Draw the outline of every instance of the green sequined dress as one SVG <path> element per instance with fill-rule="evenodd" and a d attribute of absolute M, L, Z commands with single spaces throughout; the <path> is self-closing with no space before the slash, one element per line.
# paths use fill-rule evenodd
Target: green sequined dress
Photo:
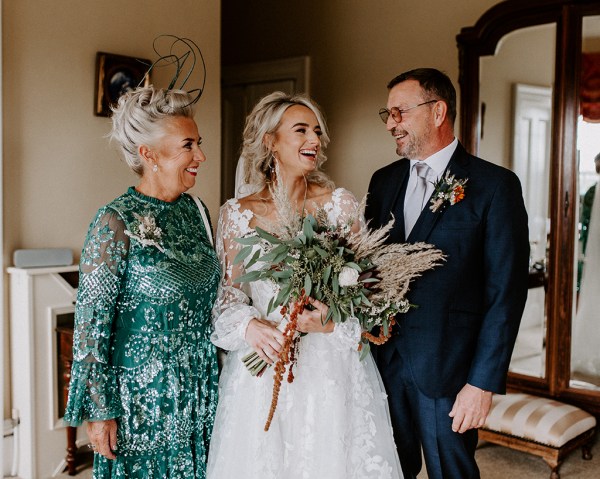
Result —
<path fill-rule="evenodd" d="M 217 401 L 218 375 L 216 348 L 210 341 L 212 307 L 217 294 L 220 271 L 218 260 L 209 240 L 197 205 L 186 193 L 171 203 L 145 196 L 130 188 L 128 192 L 99 210 L 89 229 L 80 264 L 80 279 L 75 313 L 74 356 L 65 423 L 79 426 L 83 421 L 117 418 L 117 460 L 110 461 L 95 453 L 93 479 L 138 478 L 170 478 L 193 479 L 204 478 L 207 455 Z"/>

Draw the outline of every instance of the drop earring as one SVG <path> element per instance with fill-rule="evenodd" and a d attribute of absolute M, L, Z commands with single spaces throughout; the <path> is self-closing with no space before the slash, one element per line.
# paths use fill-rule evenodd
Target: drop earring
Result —
<path fill-rule="evenodd" d="M 154 173 L 158 172 L 158 168 L 157 164 L 154 164 L 152 170 Z"/>
<path fill-rule="evenodd" d="M 272 153 L 270 159 L 268 166 L 268 169 L 266 173 L 267 181 L 268 183 L 272 183 L 275 179 L 276 178 L 277 164 L 277 159 Z"/>

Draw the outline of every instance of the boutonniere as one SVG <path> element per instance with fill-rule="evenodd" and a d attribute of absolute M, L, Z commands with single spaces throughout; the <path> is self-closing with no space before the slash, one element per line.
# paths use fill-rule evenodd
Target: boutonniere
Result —
<path fill-rule="evenodd" d="M 448 204 L 453 205 L 463 200 L 465 196 L 465 185 L 469 179 L 456 179 L 454 173 L 453 175 L 448 170 L 445 175 L 439 179 L 437 181 L 434 185 L 434 192 L 431 199 L 430 211 L 437 212 L 441 208 L 445 208 Z"/>
<path fill-rule="evenodd" d="M 142 216 L 134 213 L 135 218 L 139 221 L 135 224 L 134 231 L 125 230 L 126 235 L 139 241 L 144 246 L 154 246 L 160 251 L 164 253 L 164 249 L 161 244 L 162 234 L 162 229 L 156 225 L 156 220 L 152 215 Z"/>

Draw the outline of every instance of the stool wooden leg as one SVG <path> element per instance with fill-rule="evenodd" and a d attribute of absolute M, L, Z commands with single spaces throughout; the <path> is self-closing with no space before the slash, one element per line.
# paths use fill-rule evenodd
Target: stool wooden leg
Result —
<path fill-rule="evenodd" d="M 591 449 L 592 443 L 589 443 L 582 446 L 582 459 L 586 460 L 590 460 L 593 458 L 593 454 L 591 453 Z"/>
<path fill-rule="evenodd" d="M 68 474 L 71 476 L 76 475 L 76 464 L 75 457 L 77 449 L 76 444 L 77 428 L 73 427 L 67 427 L 67 454 L 66 459 Z"/>
<path fill-rule="evenodd" d="M 548 465 L 551 469 L 550 479 L 560 479 L 560 476 L 559 469 L 562 463 L 562 461 L 555 458 L 545 457 L 544 456 L 544 460 Z"/>

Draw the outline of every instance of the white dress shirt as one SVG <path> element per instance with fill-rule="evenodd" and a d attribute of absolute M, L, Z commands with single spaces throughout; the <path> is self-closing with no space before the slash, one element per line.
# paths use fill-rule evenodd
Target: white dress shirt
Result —
<path fill-rule="evenodd" d="M 458 140 L 455 138 L 450 144 L 424 160 L 410 160 L 410 174 L 406 191 L 410 192 L 414 190 L 417 179 L 417 175 L 414 166 L 418 162 L 427 164 L 430 168 L 427 178 L 427 188 L 423 204 L 421 210 L 429 200 L 434 189 L 434 184 L 442 175 L 446 169 L 448 164 L 458 145 Z"/>

